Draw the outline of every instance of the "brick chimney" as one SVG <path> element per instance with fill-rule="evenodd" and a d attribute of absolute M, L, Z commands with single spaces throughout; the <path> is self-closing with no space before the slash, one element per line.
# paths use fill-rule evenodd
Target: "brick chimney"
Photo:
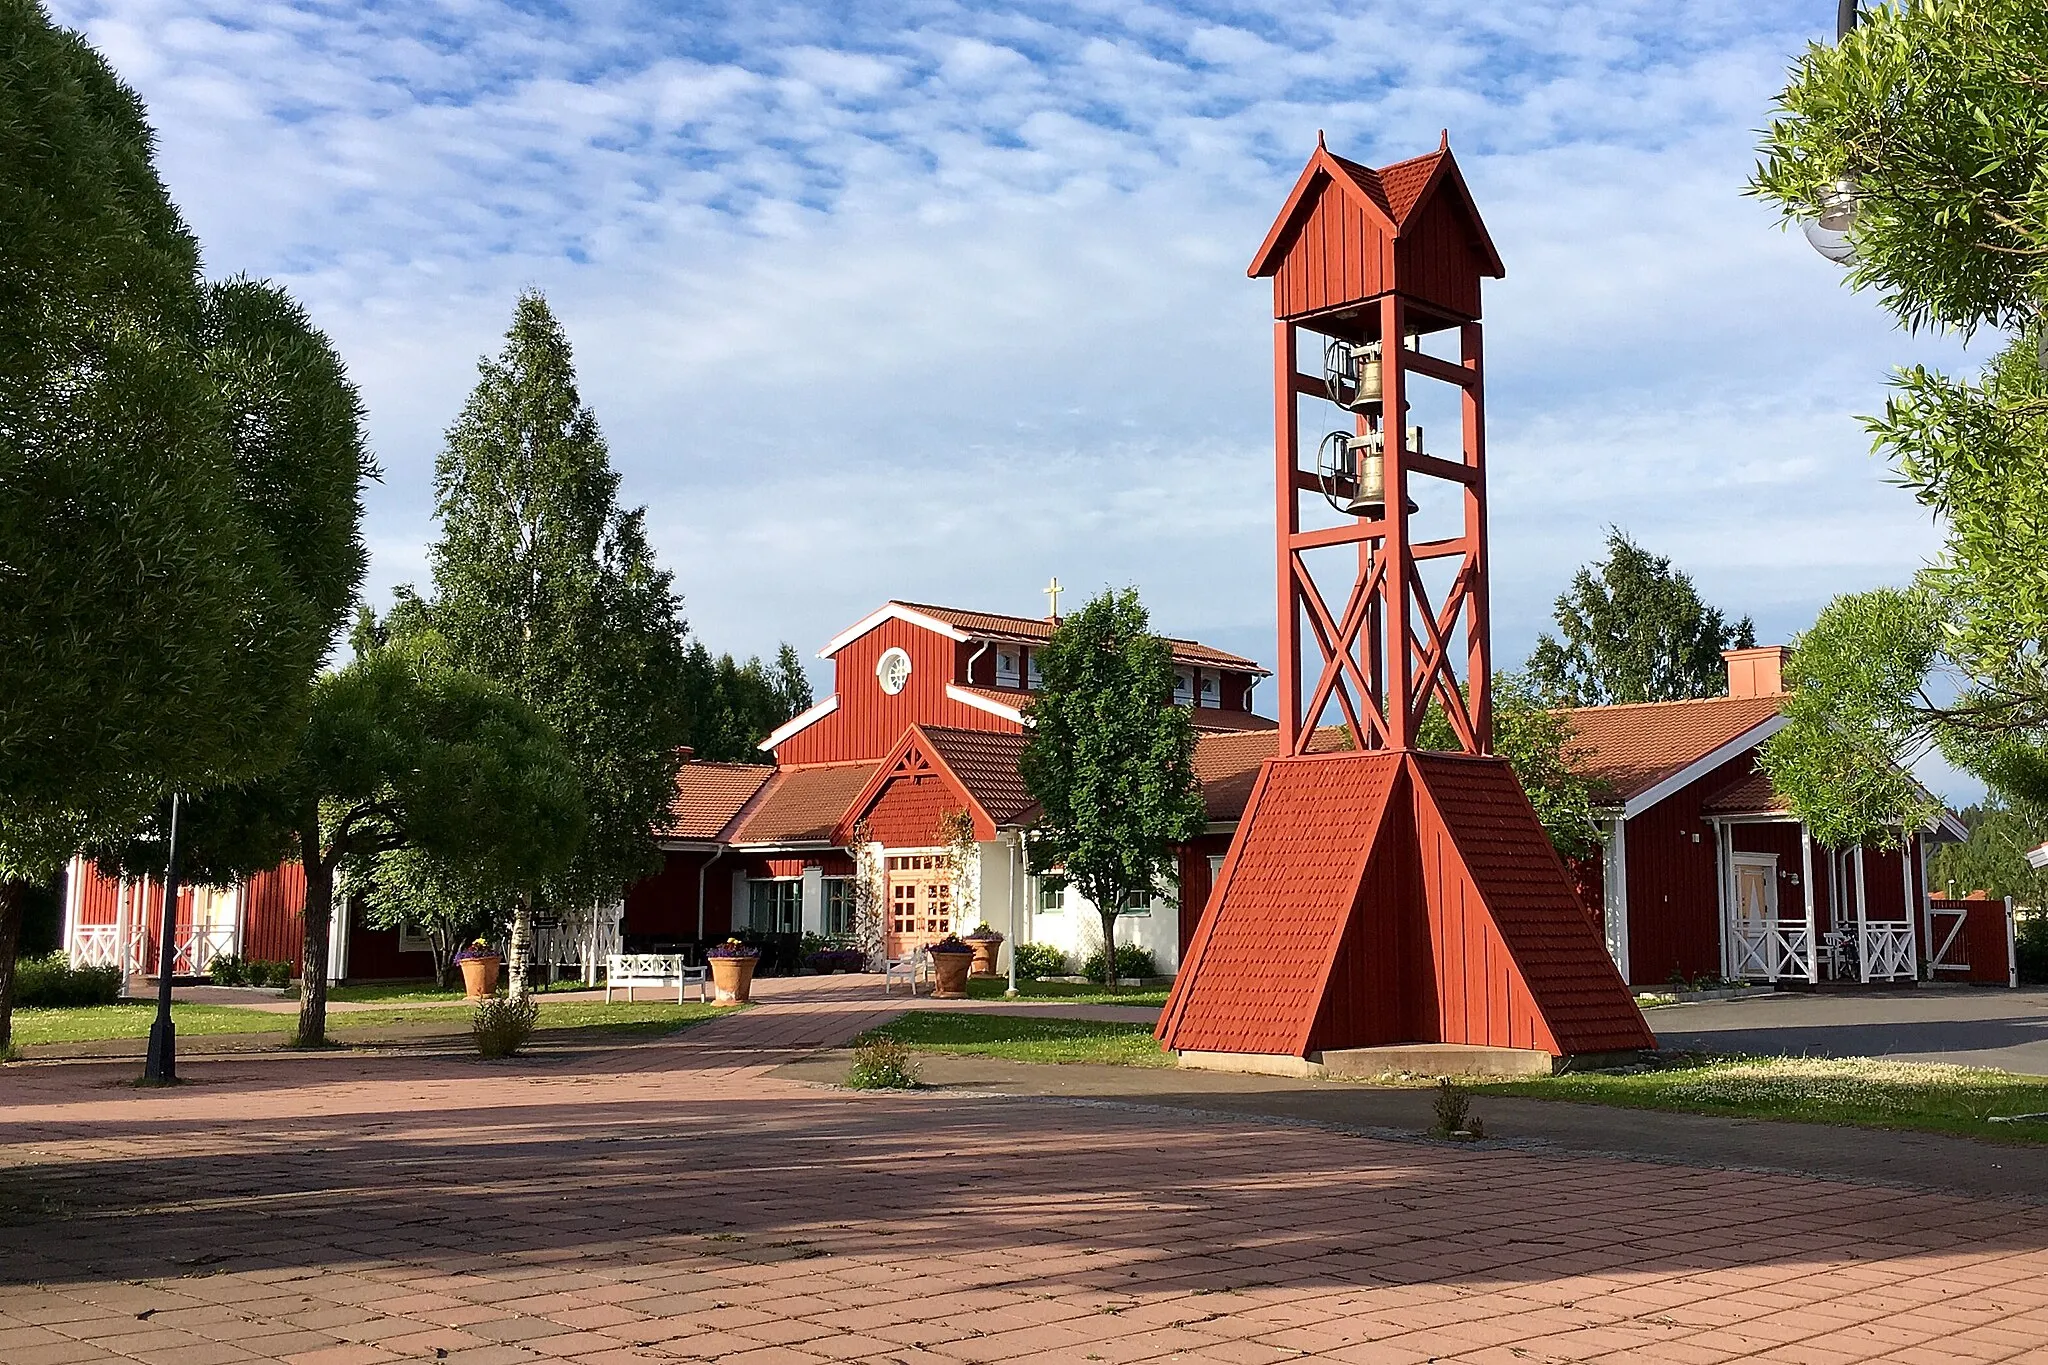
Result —
<path fill-rule="evenodd" d="M 1748 698 L 1784 695 L 1783 670 L 1791 649 L 1786 646 L 1761 646 L 1756 648 L 1722 651 L 1727 668 L 1729 696 Z"/>

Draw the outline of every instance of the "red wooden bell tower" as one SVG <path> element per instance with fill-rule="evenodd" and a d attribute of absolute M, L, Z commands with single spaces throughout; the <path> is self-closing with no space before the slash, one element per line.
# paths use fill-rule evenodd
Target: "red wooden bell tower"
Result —
<path fill-rule="evenodd" d="M 1480 282 L 1505 273 L 1446 141 L 1435 153 L 1375 170 L 1333 155 L 1320 142 L 1248 272 L 1274 281 L 1280 743 L 1257 783 L 1156 1032 L 1181 1053 L 1314 1057 L 1332 1050 L 1409 1043 L 1453 1043 L 1584 1055 L 1656 1046 L 1508 763 L 1492 756 Z M 1425 385 L 1445 385 L 1460 414 L 1457 458 L 1430 453 L 1409 417 Z M 1424 484 L 1448 491 L 1458 510 L 1429 540 L 1414 537 Z M 1303 436 L 1303 399 L 1341 408 L 1344 424 L 1310 447 Z M 1417 743 L 1432 706 L 1441 711 L 1456 752 L 1424 752 Z M 1322 374 L 1301 371 L 1304 334 L 1322 343 Z M 1323 590 L 1334 558 L 1350 583 L 1342 594 Z M 1455 334 L 1456 360 L 1441 354 L 1446 334 Z"/>

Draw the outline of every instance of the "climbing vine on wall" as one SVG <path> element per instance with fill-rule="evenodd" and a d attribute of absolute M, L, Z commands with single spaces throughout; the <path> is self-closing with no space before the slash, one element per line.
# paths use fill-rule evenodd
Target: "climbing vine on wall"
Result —
<path fill-rule="evenodd" d="M 866 953 L 866 970 L 881 970 L 886 964 L 886 949 L 884 915 L 884 874 L 878 845 L 873 841 L 868 822 L 863 819 L 853 825 L 850 851 L 855 863 L 853 945 Z"/>
<path fill-rule="evenodd" d="M 970 930 L 980 924 L 978 898 L 980 865 L 979 848 L 971 815 L 966 810 L 950 810 L 941 814 L 938 821 L 937 842 L 944 848 L 952 883 L 952 902 L 955 924 Z"/>

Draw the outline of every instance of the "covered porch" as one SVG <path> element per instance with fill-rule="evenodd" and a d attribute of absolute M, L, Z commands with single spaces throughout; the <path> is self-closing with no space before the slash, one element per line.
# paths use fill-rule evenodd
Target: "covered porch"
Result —
<path fill-rule="evenodd" d="M 1759 773 L 1708 799 L 1702 812 L 1714 832 L 1723 973 L 1728 979 L 1809 984 L 1894 985 L 1919 981 L 1930 938 L 1930 902 L 1925 871 L 1929 844 L 1949 831 L 1900 827 L 1894 847 L 1856 846 L 1836 849 L 1816 843 L 1809 828 L 1792 814 Z"/>

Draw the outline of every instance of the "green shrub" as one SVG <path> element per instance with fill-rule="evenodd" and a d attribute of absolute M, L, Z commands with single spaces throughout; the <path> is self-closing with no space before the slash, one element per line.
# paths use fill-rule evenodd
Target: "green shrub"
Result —
<path fill-rule="evenodd" d="M 912 1089 L 918 1085 L 918 1067 L 910 1051 L 904 1044 L 890 1037 L 873 1037 L 857 1045 L 854 1051 L 854 1060 L 846 1084 L 850 1089 Z"/>
<path fill-rule="evenodd" d="M 215 956 L 209 965 L 207 974 L 212 984 L 219 986 L 241 986 L 251 984 L 249 973 L 252 967 L 259 967 L 263 964 L 246 962 L 239 954 L 221 954 Z"/>
<path fill-rule="evenodd" d="M 24 1008 L 55 1008 L 112 1005 L 118 1001 L 123 980 L 122 973 L 115 967 L 72 968 L 64 954 L 60 952 L 37 958 L 24 959 L 17 963 L 14 990 L 14 1005 Z"/>
<path fill-rule="evenodd" d="M 1023 943 L 1014 947 L 1017 972 L 1020 977 L 1035 978 L 1069 975 L 1069 964 L 1063 951 L 1050 945 L 1035 943 Z"/>
<path fill-rule="evenodd" d="M 479 1002 L 472 1017 L 471 1032 L 479 1054 L 487 1058 L 500 1058 L 513 1055 L 528 1041 L 538 1021 L 539 1004 L 529 996 L 518 999 L 495 997 Z"/>
<path fill-rule="evenodd" d="M 1136 946 L 1125 944 L 1116 948 L 1116 975 L 1120 978 L 1155 978 L 1159 973 L 1155 960 L 1150 952 Z M 1104 957 L 1099 949 L 1083 962 L 1080 974 L 1091 980 L 1100 981 L 1104 973 Z"/>
<path fill-rule="evenodd" d="M 2017 915 L 2016 930 L 2017 964 L 2019 979 L 2022 984 L 2048 984 L 2048 912 L 2038 911 Z"/>
<path fill-rule="evenodd" d="M 248 982 L 252 985 L 263 985 L 275 988 L 284 988 L 291 985 L 294 973 L 293 964 L 287 961 L 254 961 L 248 967 Z"/>

